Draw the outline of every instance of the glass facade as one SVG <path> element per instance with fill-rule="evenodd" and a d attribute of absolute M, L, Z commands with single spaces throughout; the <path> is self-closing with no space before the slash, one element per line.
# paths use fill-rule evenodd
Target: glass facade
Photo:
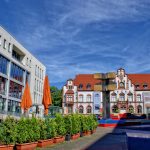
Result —
<path fill-rule="evenodd" d="M 10 81 L 9 92 L 9 96 L 12 97 L 16 98 L 21 99 L 23 86 L 16 83 L 12 81 Z"/>
<path fill-rule="evenodd" d="M 11 72 L 10 76 L 14 79 L 19 80 L 17 81 L 23 82 L 23 80 L 24 70 L 15 64 L 13 62 L 11 65 Z"/>
<path fill-rule="evenodd" d="M 4 111 L 6 102 L 6 99 L 2 98 L 0 98 L 0 111 Z"/>
<path fill-rule="evenodd" d="M 6 93 L 6 85 L 7 81 L 4 77 L 0 77 L 0 94 L 1 94 L 5 95 Z"/>
<path fill-rule="evenodd" d="M 7 75 L 7 74 L 8 60 L 6 58 L 1 55 L 0 56 L 0 72 Z"/>
<path fill-rule="evenodd" d="M 20 113 L 21 111 L 20 104 L 21 103 L 16 101 L 10 100 L 8 100 L 8 112 Z"/>

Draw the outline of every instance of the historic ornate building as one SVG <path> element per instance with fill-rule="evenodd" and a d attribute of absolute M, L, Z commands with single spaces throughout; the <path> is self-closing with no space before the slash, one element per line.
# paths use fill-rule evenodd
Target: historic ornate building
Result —
<path fill-rule="evenodd" d="M 126 74 L 125 70 L 121 68 L 119 69 L 118 69 L 114 79 L 113 82 L 117 83 L 116 84 L 115 88 L 110 93 L 110 113 L 125 113 L 127 112 L 139 114 L 145 113 L 146 114 L 150 114 L 150 74 Z M 80 74 L 82 75 L 77 75 L 74 80 L 68 80 L 66 85 L 63 88 L 63 102 L 64 114 L 74 112 L 85 113 L 83 114 L 91 113 L 98 114 L 102 112 L 103 106 L 104 97 L 103 96 L 104 93 L 103 88 L 107 86 L 103 86 L 104 82 L 102 81 L 101 77 L 97 78 L 96 79 L 95 74 Z M 99 90 L 94 87 L 99 86 Z"/>

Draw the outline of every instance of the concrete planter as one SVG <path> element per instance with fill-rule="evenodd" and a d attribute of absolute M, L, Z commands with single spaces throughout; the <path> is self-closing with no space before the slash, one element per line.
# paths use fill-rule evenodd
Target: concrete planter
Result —
<path fill-rule="evenodd" d="M 48 146 L 53 144 L 53 140 L 55 139 L 48 139 L 46 140 L 39 140 L 37 146 L 38 147 L 42 147 L 40 148 Z"/>

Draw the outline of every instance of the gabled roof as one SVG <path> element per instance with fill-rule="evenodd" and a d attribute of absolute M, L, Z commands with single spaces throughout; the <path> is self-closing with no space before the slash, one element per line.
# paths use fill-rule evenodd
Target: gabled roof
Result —
<path fill-rule="evenodd" d="M 74 86 L 75 84 L 78 88 L 78 90 L 85 91 L 90 91 L 94 90 L 94 85 L 102 82 L 101 81 L 100 79 L 96 79 L 94 78 L 94 74 L 79 74 L 77 75 L 76 76 L 74 80 Z M 88 84 L 92 86 L 91 87 L 90 89 L 87 89 L 87 86 Z M 82 89 L 79 89 L 79 85 L 82 84 L 83 85 Z"/>
<path fill-rule="evenodd" d="M 139 85 L 139 88 L 135 89 L 136 90 L 150 90 L 150 74 L 128 74 L 128 78 L 132 81 L 130 82 L 135 85 Z M 147 88 L 144 88 L 143 85 L 144 85 L 147 84 Z"/>

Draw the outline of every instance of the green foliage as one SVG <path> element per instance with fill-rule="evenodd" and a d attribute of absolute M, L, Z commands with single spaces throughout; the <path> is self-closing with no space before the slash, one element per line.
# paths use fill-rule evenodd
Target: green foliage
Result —
<path fill-rule="evenodd" d="M 71 115 L 72 127 L 71 134 L 74 135 L 72 134 L 76 134 L 80 132 L 80 118 L 78 114 L 73 114 Z"/>
<path fill-rule="evenodd" d="M 55 106 L 63 107 L 62 106 L 62 88 L 60 91 L 57 87 L 53 86 L 51 88 L 52 104 Z"/>
<path fill-rule="evenodd" d="M 23 118 L 19 120 L 17 127 L 17 143 L 28 143 L 38 141 L 40 138 L 40 127 L 39 120 L 35 118 Z"/>
<path fill-rule="evenodd" d="M 64 118 L 61 114 L 56 114 L 56 116 L 55 121 L 57 125 L 56 130 L 57 132 L 57 136 L 64 136 L 66 133 L 65 125 Z"/>
<path fill-rule="evenodd" d="M 47 139 L 47 126 L 44 120 L 40 119 L 39 121 L 40 131 L 40 140 L 44 140 Z"/>
<path fill-rule="evenodd" d="M 50 139 L 56 137 L 57 133 L 56 129 L 57 127 L 57 123 L 56 125 L 55 119 L 47 118 L 45 121 L 46 127 L 46 131 L 47 139 Z"/>
<path fill-rule="evenodd" d="M 3 121 L 0 126 L 0 138 L 1 144 L 7 144 L 7 145 L 11 144 L 15 144 L 17 136 L 17 130 L 16 126 L 17 122 L 14 118 L 10 117 L 7 117 L 6 120 Z"/>
<path fill-rule="evenodd" d="M 71 134 L 72 130 L 72 119 L 71 115 L 67 115 L 64 117 L 65 125 L 66 133 L 69 134 Z"/>

